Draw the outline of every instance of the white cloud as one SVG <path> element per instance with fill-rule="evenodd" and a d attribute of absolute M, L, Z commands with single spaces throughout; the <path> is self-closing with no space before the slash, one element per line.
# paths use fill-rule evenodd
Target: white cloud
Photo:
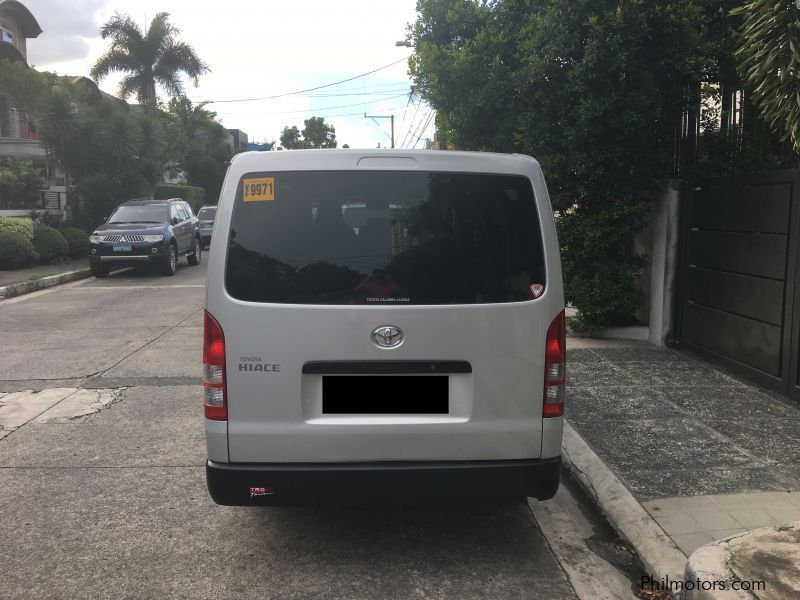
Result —
<path fill-rule="evenodd" d="M 23 0 L 23 2 L 40 24 L 43 32 L 39 37 L 28 41 L 28 62 L 39 66 L 65 62 L 85 58 L 89 55 L 90 47 L 86 40 L 99 37 L 99 21 L 97 17 L 99 12 L 109 0 Z"/>

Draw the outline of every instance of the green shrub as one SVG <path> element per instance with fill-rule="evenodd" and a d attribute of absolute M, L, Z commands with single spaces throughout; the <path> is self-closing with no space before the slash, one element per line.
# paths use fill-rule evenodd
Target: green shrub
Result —
<path fill-rule="evenodd" d="M 22 235 L 30 242 L 32 242 L 34 233 L 33 228 L 33 223 L 30 219 L 15 217 L 0 217 L 0 231 L 16 232 Z"/>
<path fill-rule="evenodd" d="M 60 232 L 67 242 L 69 250 L 68 251 L 70 257 L 76 258 L 84 256 L 87 253 L 89 244 L 89 235 L 80 229 L 75 227 L 64 227 L 59 230 Z"/>
<path fill-rule="evenodd" d="M 49 263 L 56 259 L 68 256 L 69 248 L 68 243 L 64 237 L 59 231 L 47 226 L 39 226 L 34 229 L 33 245 L 36 251 L 40 256 L 40 260 L 44 263 Z"/>
<path fill-rule="evenodd" d="M 203 204 L 205 199 L 205 191 L 203 188 L 180 184 L 159 184 L 155 186 L 154 195 L 154 199 L 160 199 L 181 198 L 189 203 L 195 214 Z"/>
<path fill-rule="evenodd" d="M 24 235 L 15 231 L 7 231 L 0 230 L 0 269 L 17 269 L 28 265 L 37 261 L 39 257 L 31 241 Z"/>
<path fill-rule="evenodd" d="M 104 221 L 104 217 L 108 217 L 117 205 L 128 199 L 120 194 L 119 186 L 113 177 L 104 173 L 95 173 L 83 177 L 77 185 L 78 194 L 80 198 L 79 204 L 82 218 L 91 227 L 95 227 Z"/>

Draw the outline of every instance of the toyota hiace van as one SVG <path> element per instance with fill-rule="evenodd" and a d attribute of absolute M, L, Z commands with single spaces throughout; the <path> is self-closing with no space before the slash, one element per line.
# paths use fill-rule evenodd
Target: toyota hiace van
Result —
<path fill-rule="evenodd" d="M 553 215 L 540 165 L 528 156 L 462 152 L 347 149 L 241 153 L 232 158 L 221 193 L 209 258 L 204 322 L 203 377 L 208 488 L 215 502 L 228 505 L 292 504 L 366 499 L 422 501 L 445 497 L 471 498 L 550 497 L 558 490 L 565 384 L 565 326 L 561 268 Z"/>

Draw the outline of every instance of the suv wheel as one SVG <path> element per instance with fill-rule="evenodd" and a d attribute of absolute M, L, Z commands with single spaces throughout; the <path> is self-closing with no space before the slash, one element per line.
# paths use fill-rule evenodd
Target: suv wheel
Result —
<path fill-rule="evenodd" d="M 199 238 L 195 238 L 193 243 L 193 247 L 192 252 L 188 256 L 188 264 L 192 266 L 196 266 L 200 264 L 202 248 Z"/>
<path fill-rule="evenodd" d="M 177 270 L 177 262 L 178 258 L 176 249 L 174 245 L 170 244 L 168 248 L 168 252 L 162 267 L 162 274 L 166 276 L 171 276 L 175 274 Z"/>
<path fill-rule="evenodd" d="M 103 278 L 108 277 L 110 270 L 109 266 L 102 263 L 98 261 L 91 261 L 90 264 L 90 269 L 93 276 L 97 278 Z"/>

